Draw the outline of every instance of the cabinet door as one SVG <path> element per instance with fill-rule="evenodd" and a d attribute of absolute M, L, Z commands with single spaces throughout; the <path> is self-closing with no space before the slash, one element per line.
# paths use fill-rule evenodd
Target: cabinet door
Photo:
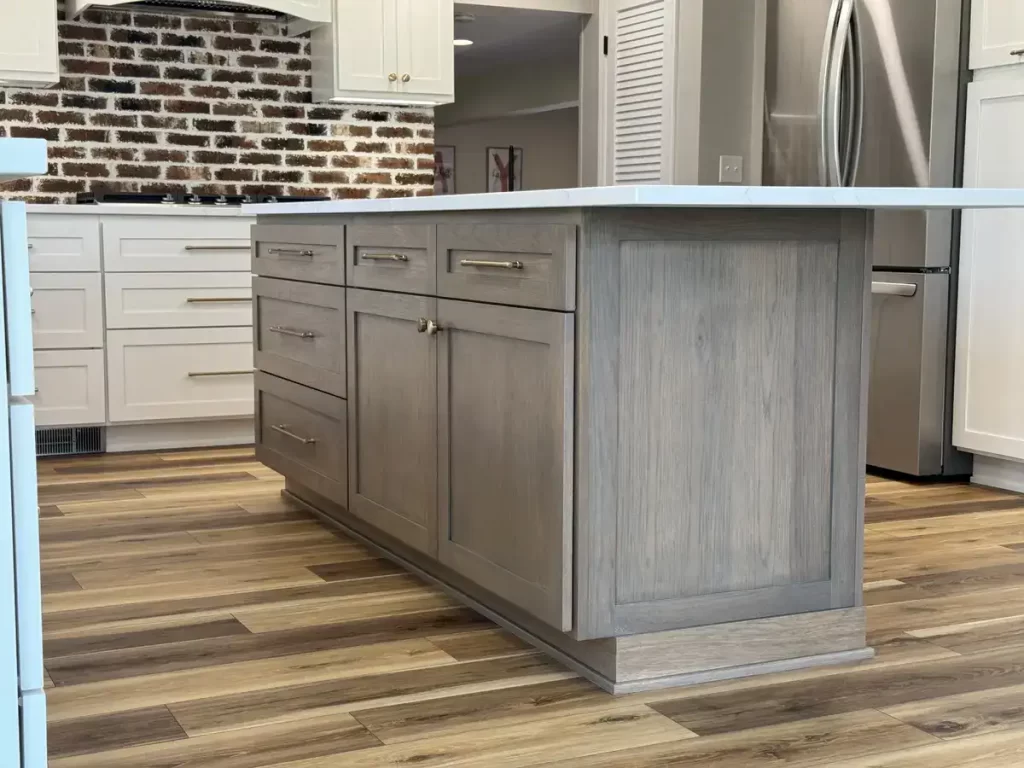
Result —
<path fill-rule="evenodd" d="M 349 94 L 375 94 L 386 98 L 389 93 L 397 94 L 397 69 L 395 0 L 336 0 L 334 27 L 334 88 L 338 96 Z"/>
<path fill-rule="evenodd" d="M 954 397 L 954 444 L 966 450 L 1024 460 L 1024 401 L 1021 397 L 1021 383 L 1024 379 L 1024 304 L 1019 286 L 1024 285 L 1024 265 L 1020 245 L 1024 240 L 1024 210 L 989 210 L 964 210 L 962 224 Z M 967 127 L 964 174 L 964 187 L 999 188 L 1024 187 L 1024 144 L 1020 140 L 1020 127 L 1024 122 L 1024 81 L 973 82 L 968 88 Z"/>
<path fill-rule="evenodd" d="M 102 348 L 104 336 L 101 275 L 97 273 L 37 273 L 31 273 L 33 335 L 34 349 Z"/>
<path fill-rule="evenodd" d="M 425 553 L 436 555 L 437 407 L 436 336 L 421 331 L 427 319 L 436 318 L 436 299 L 358 289 L 347 290 L 348 317 L 349 511 L 382 531 Z"/>
<path fill-rule="evenodd" d="M 0 16 L 0 86 L 7 85 L 47 86 L 59 82 L 57 44 L 57 15 L 56 0 L 30 0 L 32 2 L 4 3 Z"/>
<path fill-rule="evenodd" d="M 572 624 L 573 343 L 574 319 L 572 314 L 439 300 L 438 396 L 439 440 L 439 558 L 445 564 L 485 588 L 557 628 L 568 631 Z"/>
<path fill-rule="evenodd" d="M 1024 64 L 1024 4 L 1017 0 L 973 0 L 972 11 L 970 51 L 970 69 L 975 70 L 1017 63 Z"/>
<path fill-rule="evenodd" d="M 418 101 L 417 97 L 430 97 L 431 103 L 449 103 L 454 101 L 454 9 L 453 0 L 395 0 L 397 13 L 397 68 L 401 92 L 412 97 L 411 101 Z"/>

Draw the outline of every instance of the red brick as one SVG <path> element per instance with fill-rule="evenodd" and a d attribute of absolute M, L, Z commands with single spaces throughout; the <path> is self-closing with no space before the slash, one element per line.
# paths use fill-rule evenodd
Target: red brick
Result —
<path fill-rule="evenodd" d="M 372 190 L 368 187 L 341 187 L 333 189 L 333 197 L 336 199 L 366 199 L 370 197 Z"/>
<path fill-rule="evenodd" d="M 300 138 L 288 137 L 268 137 L 261 140 L 262 148 L 270 150 L 302 151 L 305 147 L 305 140 Z"/>
<path fill-rule="evenodd" d="M 163 130 L 188 130 L 189 124 L 188 119 L 183 117 L 176 117 L 146 114 L 141 116 L 141 121 L 142 127 Z"/>
<path fill-rule="evenodd" d="M 250 168 L 224 168 L 218 169 L 214 172 L 214 178 L 220 181 L 251 181 L 255 180 L 255 170 Z"/>
<path fill-rule="evenodd" d="M 214 38 L 213 47 L 218 50 L 235 51 L 254 51 L 255 49 L 253 42 L 249 37 L 242 37 L 218 36 Z"/>
<path fill-rule="evenodd" d="M 182 25 L 182 20 L 180 16 L 176 15 L 154 15 L 136 13 L 134 16 L 134 26 L 139 27 L 155 29 L 180 29 Z"/>
<path fill-rule="evenodd" d="M 205 165 L 231 165 L 235 163 L 237 159 L 237 154 L 229 152 L 203 150 L 193 152 L 192 156 L 193 162 Z"/>
<path fill-rule="evenodd" d="M 310 151 L 321 152 L 345 152 L 347 149 L 345 142 L 338 140 L 316 139 L 308 139 L 307 146 Z"/>
<path fill-rule="evenodd" d="M 108 61 L 97 61 L 85 59 L 64 59 L 61 63 L 61 71 L 65 73 L 74 74 L 109 75 L 112 67 Z"/>
<path fill-rule="evenodd" d="M 95 126 L 114 127 L 124 127 L 128 128 L 137 127 L 138 123 L 138 116 L 134 115 L 125 115 L 110 113 L 95 113 L 90 116 L 90 124 Z"/>
<path fill-rule="evenodd" d="M 85 159 L 88 153 L 86 148 L 57 144 L 53 144 L 48 147 L 47 153 L 50 159 Z"/>
<path fill-rule="evenodd" d="M 140 84 L 140 93 L 147 95 L 174 96 L 181 96 L 185 94 L 185 88 L 182 84 L 163 81 L 156 81 L 154 82 L 144 82 Z"/>
<path fill-rule="evenodd" d="M 379 126 L 376 130 L 376 136 L 383 138 L 411 138 L 415 135 L 412 129 L 405 127 Z"/>
<path fill-rule="evenodd" d="M 368 164 L 368 158 L 351 155 L 336 155 L 331 158 L 331 166 L 337 168 L 349 168 L 362 167 Z"/>
<path fill-rule="evenodd" d="M 223 86 L 201 85 L 195 85 L 190 87 L 190 92 L 192 96 L 201 98 L 228 99 L 231 95 L 231 88 Z"/>
<path fill-rule="evenodd" d="M 107 40 L 107 31 L 104 27 L 97 26 L 63 23 L 59 25 L 59 35 L 62 40 L 79 40 L 102 41 Z"/>
<path fill-rule="evenodd" d="M 387 157 L 382 157 L 377 160 L 377 167 L 381 168 L 396 169 L 410 169 L 414 167 L 414 164 L 411 158 Z"/>
<path fill-rule="evenodd" d="M 211 172 L 208 167 L 194 166 L 171 166 L 166 169 L 166 178 L 170 180 L 187 181 L 196 181 L 209 180 L 211 177 Z"/>
<path fill-rule="evenodd" d="M 404 198 L 413 196 L 412 190 L 406 189 L 385 188 L 376 190 L 375 197 L 378 198 Z"/>
<path fill-rule="evenodd" d="M 282 158 L 281 154 L 276 154 L 264 152 L 251 152 L 247 153 L 242 153 L 239 157 L 238 161 L 243 164 L 250 165 L 269 165 L 280 166 Z"/>
<path fill-rule="evenodd" d="M 32 115 L 31 111 L 24 109 L 0 109 L 0 121 L 13 121 L 29 123 L 32 122 Z"/>
<path fill-rule="evenodd" d="M 85 191 L 86 185 L 86 181 L 61 178 L 46 178 L 38 180 L 38 189 L 42 192 L 78 192 Z"/>
<path fill-rule="evenodd" d="M 156 65 L 121 62 L 113 63 L 112 74 L 119 77 L 138 79 L 143 78 L 156 79 L 160 79 L 160 68 Z"/>
<path fill-rule="evenodd" d="M 137 150 L 133 148 L 108 146 L 91 148 L 90 155 L 94 159 L 131 161 L 136 159 Z"/>
<path fill-rule="evenodd" d="M 420 154 L 433 155 L 434 151 L 434 143 L 412 143 L 404 145 L 404 152 L 407 154 Z"/>
<path fill-rule="evenodd" d="M 104 178 L 109 177 L 110 173 L 106 165 L 98 163 L 64 162 L 62 168 L 64 176 L 75 176 L 93 178 Z"/>
<path fill-rule="evenodd" d="M 67 129 L 67 140 L 75 142 L 105 142 L 109 141 L 109 132 L 104 130 L 94 129 Z"/>
<path fill-rule="evenodd" d="M 303 171 L 289 171 L 263 170 L 260 174 L 261 181 L 271 182 L 300 183 L 303 179 Z"/>
<path fill-rule="evenodd" d="M 160 166 L 148 165 L 117 165 L 116 172 L 119 177 L 124 178 L 153 179 L 159 178 L 161 171 Z"/>
<path fill-rule="evenodd" d="M 310 173 L 310 182 L 321 184 L 345 184 L 349 182 L 349 177 L 347 173 L 343 171 L 314 171 Z"/>
<path fill-rule="evenodd" d="M 352 151 L 362 153 L 385 153 L 389 151 L 389 147 L 387 143 L 383 142 L 356 142 L 352 148 Z"/>
<path fill-rule="evenodd" d="M 396 121 L 400 123 L 408 123 L 433 124 L 433 119 L 432 115 L 428 113 L 412 112 L 399 112 L 396 116 Z"/>
<path fill-rule="evenodd" d="M 253 140 L 241 135 L 228 135 L 226 136 L 219 136 L 215 137 L 215 146 L 219 149 L 256 149 L 257 145 Z"/>
<path fill-rule="evenodd" d="M 435 162 L 434 158 L 430 157 L 420 157 L 417 161 L 416 166 L 418 170 L 429 170 L 433 171 L 435 166 Z"/>
<path fill-rule="evenodd" d="M 245 68 L 275 69 L 279 67 L 280 63 L 279 58 L 275 56 L 257 55 L 248 55 L 244 54 L 237 57 L 236 65 Z"/>
<path fill-rule="evenodd" d="M 13 105 L 30 105 L 54 107 L 58 106 L 59 93 L 50 92 L 24 91 L 11 93 L 9 97 L 9 103 Z"/>
<path fill-rule="evenodd" d="M 118 131 L 118 141 L 129 143 L 144 144 L 157 144 L 159 141 L 157 134 L 151 131 Z"/>
<path fill-rule="evenodd" d="M 286 165 L 293 167 L 304 167 L 308 168 L 323 167 L 327 166 L 327 157 L 316 155 L 289 155 L 286 160 Z"/>
<path fill-rule="evenodd" d="M 176 162 L 183 163 L 187 161 L 188 157 L 187 152 L 183 150 L 169 149 L 145 149 L 143 152 L 143 159 L 148 162 Z"/>
<path fill-rule="evenodd" d="M 433 184 L 434 178 L 433 174 L 415 173 L 400 173 L 395 175 L 395 183 L 402 185 L 408 185 Z"/>
<path fill-rule="evenodd" d="M 211 110 L 211 106 L 208 102 L 191 100 L 167 100 L 164 106 L 167 112 L 178 114 L 210 114 Z"/>
<path fill-rule="evenodd" d="M 372 172 L 362 173 L 356 176 L 354 183 L 359 184 L 390 184 L 392 180 L 390 172 Z"/>
<path fill-rule="evenodd" d="M 168 134 L 166 140 L 168 144 L 182 146 L 202 147 L 209 146 L 211 137 L 197 134 L 176 134 Z"/>
<path fill-rule="evenodd" d="M 236 102 L 232 103 L 214 104 L 212 109 L 213 115 L 240 117 L 248 117 L 255 116 L 256 111 L 254 106 L 246 103 Z"/>

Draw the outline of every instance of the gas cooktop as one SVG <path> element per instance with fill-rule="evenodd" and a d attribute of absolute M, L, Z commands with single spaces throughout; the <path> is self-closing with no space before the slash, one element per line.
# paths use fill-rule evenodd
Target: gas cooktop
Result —
<path fill-rule="evenodd" d="M 79 193 L 76 198 L 76 204 L 83 205 L 112 204 L 155 204 L 209 206 L 236 206 L 255 203 L 282 203 L 324 201 L 331 198 L 314 196 L 234 195 L 203 195 L 179 193 L 154 194 L 134 193 L 113 193 L 98 192 L 94 193 Z"/>

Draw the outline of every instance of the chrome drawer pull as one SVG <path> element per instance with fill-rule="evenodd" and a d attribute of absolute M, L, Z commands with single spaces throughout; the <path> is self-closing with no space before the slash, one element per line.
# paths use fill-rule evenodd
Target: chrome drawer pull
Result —
<path fill-rule="evenodd" d="M 916 295 L 918 286 L 913 283 L 901 283 L 873 281 L 871 285 L 871 292 L 875 295 L 883 295 L 907 297 L 912 297 Z"/>
<path fill-rule="evenodd" d="M 240 250 L 251 251 L 251 245 L 188 245 L 183 249 L 186 251 L 231 251 Z"/>
<path fill-rule="evenodd" d="M 313 258 L 315 255 L 315 250 L 307 249 L 268 248 L 267 255 L 293 256 L 297 256 L 305 258 Z"/>
<path fill-rule="evenodd" d="M 304 339 L 310 339 L 315 338 L 317 334 L 311 331 L 298 330 L 286 327 L 272 326 L 268 329 L 272 332 Z"/>
<path fill-rule="evenodd" d="M 248 302 L 252 301 L 252 297 L 189 297 L 185 301 L 190 304 L 209 303 L 225 303 Z"/>
<path fill-rule="evenodd" d="M 384 261 L 405 262 L 409 262 L 409 257 L 403 254 L 387 253 L 367 253 L 361 255 L 362 260 L 373 261 Z"/>
<path fill-rule="evenodd" d="M 1013 50 L 1009 52 L 1011 56 L 1024 56 L 1024 48 Z"/>
<path fill-rule="evenodd" d="M 459 262 L 463 266 L 507 269 L 520 270 L 524 268 L 523 262 L 519 261 L 496 261 L 482 260 L 464 259 Z"/>
<path fill-rule="evenodd" d="M 251 369 L 247 369 L 245 370 L 211 371 L 207 372 L 190 372 L 187 374 L 189 378 L 195 378 L 242 375 L 250 375 L 255 372 Z"/>
<path fill-rule="evenodd" d="M 316 439 L 303 437 L 292 432 L 288 429 L 288 425 L 272 425 L 271 429 L 287 437 L 306 445 L 316 444 Z"/>

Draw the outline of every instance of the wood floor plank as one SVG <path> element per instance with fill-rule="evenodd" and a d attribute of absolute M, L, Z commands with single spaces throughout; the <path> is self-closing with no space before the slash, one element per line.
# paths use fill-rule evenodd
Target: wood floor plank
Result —
<path fill-rule="evenodd" d="M 343 686 L 331 681 L 282 687 L 264 691 L 202 698 L 171 705 L 171 710 L 189 735 L 253 726 L 260 723 L 277 722 L 377 706 L 385 703 L 398 704 L 478 691 L 527 685 L 577 677 L 540 654 L 527 655 L 378 674 L 349 678 Z"/>
<path fill-rule="evenodd" d="M 468 661 L 512 655 L 531 651 L 532 647 L 505 630 L 497 628 L 493 628 L 451 637 L 431 637 L 434 644 L 459 661 Z"/>
<path fill-rule="evenodd" d="M 1008 730 L 1024 725 L 1024 685 L 953 695 L 884 708 L 883 712 L 938 738 L 955 739 Z"/>
<path fill-rule="evenodd" d="M 71 639 L 47 642 L 47 660 L 56 681 L 63 685 L 109 680 L 286 656 L 290 656 L 361 645 L 371 645 L 413 638 L 429 638 L 438 632 L 472 631 L 490 624 L 486 619 L 465 608 L 450 608 L 441 610 L 260 634 L 252 634 L 234 618 L 193 625 L 129 634 Z"/>
<path fill-rule="evenodd" d="M 974 621 L 1000 618 L 1009 615 L 1024 615 L 1024 587 L 1016 587 L 1008 589 L 1003 589 L 923 599 L 902 603 L 894 603 L 868 607 L 868 613 L 871 628 L 876 631 L 895 629 L 910 631 Z"/>
<path fill-rule="evenodd" d="M 63 517 L 63 513 L 57 505 L 47 505 L 39 507 L 39 515 L 40 519 L 56 518 Z"/>
<path fill-rule="evenodd" d="M 330 756 L 339 768 L 344 765 L 345 753 L 377 746 L 381 743 L 349 715 L 335 714 L 330 716 L 267 726 L 259 729 L 205 735 L 182 741 L 126 748 L 83 757 L 51 761 L 49 768 L 181 768 L 194 766 L 198 768 L 262 768 L 306 759 Z"/>
<path fill-rule="evenodd" d="M 1015 732 L 990 734 L 951 742 L 940 742 L 902 750 L 883 755 L 852 759 L 829 764 L 835 768 L 1014 768 L 1024 764 L 1024 732 Z"/>
<path fill-rule="evenodd" d="M 67 569 L 49 569 L 41 573 L 42 588 L 47 594 L 66 592 L 76 592 L 82 590 L 82 586 L 75 578 L 72 572 Z"/>
<path fill-rule="evenodd" d="M 405 640 L 369 646 L 358 646 L 293 656 L 289 656 L 150 675 L 140 678 L 128 678 L 69 686 L 57 686 L 48 693 L 48 713 L 50 722 L 182 702 L 214 695 L 250 695 L 265 696 L 289 686 L 319 683 L 336 688 L 346 688 L 340 681 L 395 672 L 425 669 L 453 664 L 453 660 L 426 640 Z"/>
<path fill-rule="evenodd" d="M 332 563 L 311 566 L 310 570 L 318 576 L 328 582 L 339 581 L 403 572 L 401 568 L 389 561 L 377 558 L 363 560 Z"/>
<path fill-rule="evenodd" d="M 72 720 L 50 722 L 47 735 L 50 766 L 58 764 L 60 759 L 68 756 L 100 753 L 111 749 L 187 739 L 187 735 L 165 706 L 156 706 L 150 708 Z M 92 764 L 103 765 L 101 757 L 99 761 Z"/>

